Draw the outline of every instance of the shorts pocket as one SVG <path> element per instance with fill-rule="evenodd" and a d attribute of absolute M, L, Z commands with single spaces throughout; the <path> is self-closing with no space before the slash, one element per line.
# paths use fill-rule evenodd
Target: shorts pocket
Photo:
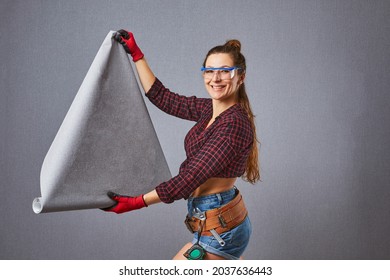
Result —
<path fill-rule="evenodd" d="M 249 217 L 246 217 L 244 221 L 238 226 L 230 231 L 231 237 L 231 243 L 236 246 L 239 247 L 245 247 L 248 245 L 249 241 L 252 231 L 252 226 Z"/>

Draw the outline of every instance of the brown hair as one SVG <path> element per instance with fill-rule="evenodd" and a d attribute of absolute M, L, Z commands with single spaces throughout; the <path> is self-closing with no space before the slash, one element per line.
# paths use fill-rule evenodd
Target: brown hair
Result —
<path fill-rule="evenodd" d="M 260 144 L 256 134 L 255 117 L 252 111 L 248 97 L 246 91 L 244 82 L 239 87 L 237 92 L 238 96 L 238 100 L 240 104 L 245 110 L 247 114 L 250 121 L 254 136 L 252 148 L 247 161 L 246 168 L 243 179 L 253 184 L 260 179 L 259 154 L 258 143 Z M 233 60 L 235 66 L 239 67 L 238 72 L 241 75 L 245 74 L 246 70 L 246 62 L 245 58 L 241 52 L 241 45 L 240 41 L 236 40 L 229 40 L 223 45 L 217 46 L 209 50 L 203 63 L 204 68 L 208 57 L 212 54 L 223 53 L 229 54 Z"/>

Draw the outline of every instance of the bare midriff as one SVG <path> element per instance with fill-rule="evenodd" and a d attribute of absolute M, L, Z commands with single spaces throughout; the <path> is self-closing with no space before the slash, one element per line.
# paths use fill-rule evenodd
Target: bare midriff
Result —
<path fill-rule="evenodd" d="M 227 191 L 234 187 L 234 183 L 235 183 L 237 178 L 210 178 L 193 192 L 192 197 L 196 197 L 208 195 L 222 192 Z"/>

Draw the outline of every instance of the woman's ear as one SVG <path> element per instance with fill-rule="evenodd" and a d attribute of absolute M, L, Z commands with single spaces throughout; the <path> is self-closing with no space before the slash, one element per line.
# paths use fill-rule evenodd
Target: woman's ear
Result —
<path fill-rule="evenodd" d="M 239 78 L 239 85 L 243 84 L 245 79 L 245 74 L 242 74 Z"/>

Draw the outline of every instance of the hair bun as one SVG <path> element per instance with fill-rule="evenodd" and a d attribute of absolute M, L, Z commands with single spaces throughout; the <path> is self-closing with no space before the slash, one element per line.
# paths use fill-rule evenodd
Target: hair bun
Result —
<path fill-rule="evenodd" d="M 237 49 L 237 51 L 239 51 L 240 53 L 241 49 L 241 45 L 240 41 L 235 39 L 230 39 L 232 40 L 228 40 L 225 44 L 225 46 L 227 46 Z"/>

